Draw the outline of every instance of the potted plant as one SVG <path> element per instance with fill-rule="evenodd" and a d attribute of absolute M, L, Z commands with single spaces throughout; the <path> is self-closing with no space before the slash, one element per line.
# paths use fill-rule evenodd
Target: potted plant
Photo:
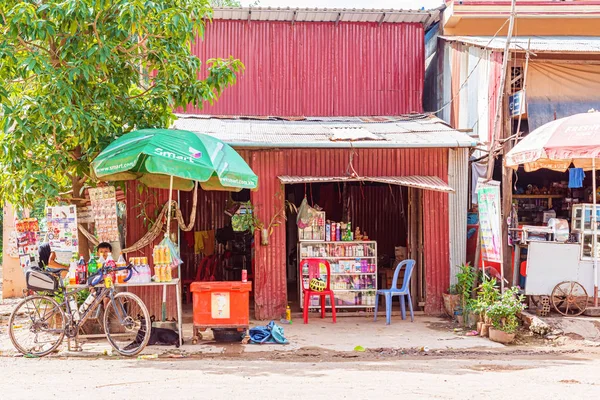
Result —
<path fill-rule="evenodd" d="M 465 325 L 470 326 L 474 325 L 475 322 L 471 314 L 473 314 L 472 305 L 472 299 L 473 289 L 476 278 L 476 270 L 468 263 L 460 265 L 460 272 L 456 274 L 457 282 L 455 287 L 460 299 L 460 308 L 461 312 L 458 318 L 460 323 L 462 321 Z"/>
<path fill-rule="evenodd" d="M 507 290 L 500 296 L 499 300 L 495 301 L 486 311 L 486 315 L 490 320 L 492 324 L 489 330 L 489 336 L 490 340 L 504 344 L 508 344 L 514 341 L 519 324 L 517 315 L 527 307 L 523 304 L 524 296 L 519 294 L 519 290 L 516 286 Z"/>
<path fill-rule="evenodd" d="M 490 279 L 484 277 L 482 282 L 477 291 L 477 297 L 472 304 L 472 310 L 478 314 L 479 320 L 477 323 L 477 329 L 481 336 L 487 337 L 490 324 L 489 318 L 486 314 L 488 308 L 497 301 L 499 300 L 500 296 L 499 290 L 496 286 L 497 282 L 494 278 Z"/>
<path fill-rule="evenodd" d="M 454 318 L 455 311 L 460 303 L 461 295 L 457 293 L 456 285 L 451 285 L 447 293 L 443 293 L 443 298 L 444 308 L 446 312 L 449 317 Z"/>

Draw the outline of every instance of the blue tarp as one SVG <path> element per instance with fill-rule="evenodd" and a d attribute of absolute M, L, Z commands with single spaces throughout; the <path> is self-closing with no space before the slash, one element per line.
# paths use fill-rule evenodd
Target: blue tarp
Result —
<path fill-rule="evenodd" d="M 276 325 L 274 321 L 270 321 L 267 326 L 260 326 L 249 329 L 250 342 L 254 344 L 263 344 L 267 343 L 280 344 L 289 344 L 288 340 L 284 337 L 284 330 L 281 326 Z"/>

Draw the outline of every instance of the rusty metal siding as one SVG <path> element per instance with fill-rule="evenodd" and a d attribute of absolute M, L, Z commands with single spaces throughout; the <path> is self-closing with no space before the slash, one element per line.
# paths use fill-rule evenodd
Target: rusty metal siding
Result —
<path fill-rule="evenodd" d="M 397 115 L 422 111 L 422 98 L 424 79 L 424 30 L 420 23 L 381 24 L 363 23 L 298 22 L 294 24 L 287 22 L 215 20 L 207 26 L 204 40 L 192 44 L 193 53 L 203 61 L 215 57 L 237 57 L 245 64 L 246 70 L 233 87 L 227 89 L 214 105 L 205 104 L 203 110 L 189 106 L 185 113 L 219 115 L 331 116 L 382 115 Z"/>
<path fill-rule="evenodd" d="M 274 229 L 268 246 L 255 245 L 255 273 L 253 286 L 255 305 L 255 315 L 257 319 L 267 319 L 278 318 L 284 314 L 287 303 L 286 250 L 286 232 L 285 227 L 281 226 Z M 259 190 L 251 193 L 251 200 L 256 209 L 258 218 L 267 226 L 275 214 L 284 207 L 285 193 L 278 177 L 283 172 L 284 156 L 283 151 L 258 151 L 252 153 L 250 166 L 259 178 Z M 255 243 L 260 243 L 259 233 L 256 234 Z"/>

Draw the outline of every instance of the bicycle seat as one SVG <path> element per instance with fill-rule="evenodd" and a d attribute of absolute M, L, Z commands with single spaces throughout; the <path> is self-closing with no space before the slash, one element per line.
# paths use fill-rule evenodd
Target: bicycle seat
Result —
<path fill-rule="evenodd" d="M 54 268 L 46 267 L 45 271 L 54 274 L 58 275 L 63 272 L 67 271 L 66 269 L 56 268 Z"/>

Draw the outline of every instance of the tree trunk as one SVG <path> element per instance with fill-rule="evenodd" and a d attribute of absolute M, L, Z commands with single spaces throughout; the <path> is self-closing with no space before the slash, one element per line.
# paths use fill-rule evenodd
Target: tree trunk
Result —
<path fill-rule="evenodd" d="M 82 177 L 76 176 L 72 176 L 72 204 L 76 206 L 78 209 L 83 206 L 83 202 L 76 199 L 84 198 L 84 193 L 82 192 L 83 184 L 81 183 Z M 78 230 L 78 251 L 80 256 L 84 256 L 86 259 L 90 252 L 88 240 L 82 233 L 82 232 Z M 81 149 L 78 145 L 73 152 L 74 157 L 79 160 L 81 157 Z"/>

